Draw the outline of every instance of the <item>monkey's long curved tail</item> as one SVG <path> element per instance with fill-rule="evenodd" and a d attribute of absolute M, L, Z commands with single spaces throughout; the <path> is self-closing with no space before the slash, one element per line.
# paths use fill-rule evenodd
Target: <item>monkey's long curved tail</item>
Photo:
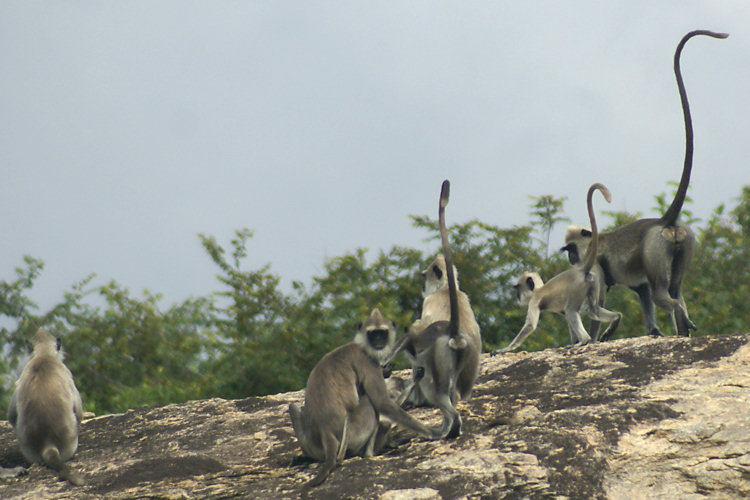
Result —
<path fill-rule="evenodd" d="M 674 71 L 676 78 L 683 110 L 686 138 L 684 163 L 682 175 L 680 181 L 675 197 L 667 210 L 660 220 L 661 224 L 665 226 L 671 226 L 675 224 L 680 213 L 685 200 L 691 173 L 694 147 L 693 140 L 693 131 L 691 115 L 687 95 L 682 76 L 680 66 L 680 58 L 682 50 L 687 41 L 691 38 L 698 35 L 703 35 L 721 39 L 728 38 L 728 33 L 718 33 L 706 30 L 696 30 L 686 34 L 679 43 L 676 49 L 674 57 Z"/>
<path fill-rule="evenodd" d="M 59 473 L 61 479 L 66 480 L 75 485 L 80 486 L 84 484 L 84 481 L 78 472 L 69 467 L 62 459 L 58 449 L 54 445 L 50 445 L 44 449 L 41 455 L 44 462 Z"/>
<path fill-rule="evenodd" d="M 608 203 L 611 201 L 611 195 L 609 190 L 603 184 L 595 183 L 590 186 L 587 195 L 587 206 L 591 229 L 592 235 L 592 240 L 587 250 L 584 261 L 584 273 L 588 275 L 595 262 L 598 250 L 598 240 L 599 238 L 595 215 L 593 208 L 592 199 L 594 191 L 599 190 Z"/>
<path fill-rule="evenodd" d="M 445 260 L 449 292 L 450 312 L 450 335 L 453 339 L 457 338 L 459 329 L 458 300 L 452 258 L 447 235 L 447 231 L 445 221 L 445 208 L 449 202 L 450 190 L 450 183 L 447 179 L 442 184 L 439 205 L 439 223 L 443 255 Z"/>

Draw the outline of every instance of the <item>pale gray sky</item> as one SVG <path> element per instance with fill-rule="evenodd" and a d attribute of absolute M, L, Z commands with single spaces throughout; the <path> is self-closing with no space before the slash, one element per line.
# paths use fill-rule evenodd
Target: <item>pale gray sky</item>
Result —
<path fill-rule="evenodd" d="M 650 212 L 654 197 L 681 175 L 685 132 L 671 64 L 675 46 L 684 33 L 697 28 L 729 32 L 729 39 L 693 38 L 683 53 L 682 66 L 693 114 L 696 150 L 692 180 L 693 212 L 704 220 L 720 202 L 730 202 L 750 180 L 750 1 L 734 1 L 358 2 L 94 2 L 1 2 L 0 7 L 0 201 L 1 212 L 0 279 L 10 279 L 26 253 L 47 262 L 33 295 L 45 308 L 62 297 L 62 292 L 93 271 L 98 285 L 115 278 L 136 293 L 145 288 L 164 294 L 166 304 L 219 289 L 215 269 L 196 236 L 207 232 L 226 244 L 237 227 L 254 228 L 246 269 L 269 263 L 285 284 L 320 274 L 324 260 L 361 247 L 384 250 L 395 244 L 430 249 L 406 215 L 434 215 L 442 179 L 453 181 L 449 224 L 474 218 L 505 227 L 528 222 L 528 195 L 567 196 L 566 215 L 585 224 L 584 195 L 591 182 L 604 182 L 614 194 L 611 209 Z M 556 245 L 562 236 L 562 226 L 552 237 Z"/>

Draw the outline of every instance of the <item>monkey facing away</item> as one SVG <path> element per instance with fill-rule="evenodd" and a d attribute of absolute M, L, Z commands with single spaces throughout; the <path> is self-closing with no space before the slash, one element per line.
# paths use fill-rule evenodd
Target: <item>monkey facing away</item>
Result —
<path fill-rule="evenodd" d="M 587 205 L 592 231 L 592 242 L 583 262 L 577 264 L 552 278 L 545 285 L 538 273 L 524 273 L 514 287 L 519 304 L 528 306 L 526 321 L 521 330 L 507 347 L 494 351 L 493 354 L 515 350 L 536 329 L 541 311 L 545 310 L 563 314 L 566 320 L 572 341 L 576 345 L 586 345 L 591 339 L 582 324 L 580 313 L 582 307 L 589 316 L 599 321 L 611 322 L 604 335 L 610 335 L 617 327 L 621 318 L 621 313 L 609 311 L 599 305 L 599 282 L 592 271 L 597 254 L 598 234 L 592 203 L 593 191 L 600 191 L 608 203 L 611 198 L 609 191 L 603 184 L 595 183 L 589 189 L 587 195 Z"/>
<path fill-rule="evenodd" d="M 640 219 L 599 236 L 598 263 L 601 267 L 600 279 L 602 290 L 599 303 L 604 305 L 604 285 L 610 287 L 618 283 L 625 285 L 638 294 L 648 335 L 662 335 L 656 322 L 654 303 L 671 315 L 673 324 L 678 335 L 689 336 L 689 331 L 697 328 L 689 318 L 687 308 L 681 292 L 681 286 L 694 250 L 695 236 L 689 228 L 677 223 L 687 192 L 692 167 L 693 149 L 693 133 L 691 116 L 687 96 L 680 69 L 680 56 L 685 43 L 694 36 L 703 35 L 718 38 L 726 38 L 728 34 L 700 30 L 687 33 L 678 44 L 674 57 L 674 69 L 682 105 L 686 132 L 686 145 L 683 171 L 677 191 L 671 205 L 661 218 Z M 591 232 L 578 226 L 570 226 L 567 232 L 563 251 L 567 251 L 570 263 L 577 264 L 591 241 Z M 592 332 L 598 329 L 598 323 L 592 323 Z"/>
<path fill-rule="evenodd" d="M 437 257 L 423 273 L 425 277 L 424 301 L 421 317 L 412 326 L 394 350 L 393 357 L 402 350 L 406 351 L 412 363 L 413 377 L 399 399 L 399 404 L 408 400 L 416 405 L 427 405 L 439 408 L 443 414 L 442 437 L 454 437 L 460 434 L 462 422 L 455 405 L 458 399 L 468 400 L 471 396 L 472 389 L 479 372 L 479 360 L 482 348 L 480 331 L 466 294 L 458 289 L 457 273 L 452 262 L 447 236 L 444 211 L 449 199 L 450 183 L 446 180 L 442 185 L 439 207 L 439 222 L 443 254 Z"/>
<path fill-rule="evenodd" d="M 76 452 L 78 443 L 78 427 L 82 417 L 82 402 L 71 373 L 63 362 L 63 353 L 60 342 L 41 328 L 32 339 L 33 355 L 22 371 L 12 395 L 8 412 L 8 420 L 14 428 L 19 441 L 22 454 L 31 462 L 42 462 L 59 472 L 61 479 L 65 479 L 75 485 L 83 485 L 83 480 L 79 474 L 65 463 Z"/>
<path fill-rule="evenodd" d="M 381 366 L 390 353 L 395 341 L 395 325 L 383 317 L 377 307 L 360 327 L 353 341 L 326 354 L 311 371 L 305 391 L 305 402 L 302 408 L 293 403 L 288 406 L 293 427 L 304 454 L 323 463 L 309 485 L 314 486 L 323 482 L 337 463 L 347 455 L 360 455 L 370 458 L 386 444 L 390 424 L 379 420 L 381 415 L 393 422 L 407 428 L 428 439 L 436 439 L 440 437 L 438 430 L 428 428 L 409 415 L 390 398 Z"/>

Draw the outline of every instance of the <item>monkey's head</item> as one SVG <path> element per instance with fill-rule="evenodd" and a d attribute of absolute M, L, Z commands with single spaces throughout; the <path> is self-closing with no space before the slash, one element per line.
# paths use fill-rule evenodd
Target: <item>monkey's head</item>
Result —
<path fill-rule="evenodd" d="M 448 283 L 447 278 L 447 270 L 444 256 L 438 255 L 426 269 L 421 272 L 421 275 L 424 279 L 423 297 L 427 297 L 442 289 L 447 287 Z M 454 264 L 453 269 L 456 284 L 456 288 L 458 288 L 458 271 Z"/>
<path fill-rule="evenodd" d="M 360 324 L 355 340 L 365 352 L 379 363 L 388 357 L 391 346 L 395 343 L 396 331 L 395 323 L 384 318 L 378 308 L 374 308 L 369 317 L 365 322 Z"/>
<path fill-rule="evenodd" d="M 40 328 L 32 338 L 30 343 L 34 355 L 41 354 L 53 356 L 61 360 L 63 359 L 63 353 L 61 340 L 60 338 L 56 338 L 51 335 L 44 329 Z"/>
<path fill-rule="evenodd" d="M 516 285 L 513 286 L 518 302 L 522 306 L 527 306 L 534 291 L 544 285 L 543 281 L 539 274 L 535 272 L 525 272 L 519 279 Z"/>
<path fill-rule="evenodd" d="M 581 256 L 585 254 L 591 241 L 592 233 L 590 229 L 579 226 L 569 226 L 566 233 L 565 240 L 566 245 L 560 249 L 561 253 L 567 251 L 569 262 L 574 265 L 582 261 Z"/>

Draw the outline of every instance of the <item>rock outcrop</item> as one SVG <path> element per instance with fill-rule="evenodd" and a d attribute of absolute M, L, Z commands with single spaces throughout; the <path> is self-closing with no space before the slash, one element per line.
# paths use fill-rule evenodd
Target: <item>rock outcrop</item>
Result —
<path fill-rule="evenodd" d="M 464 434 L 453 440 L 427 442 L 399 428 L 392 433 L 391 446 L 377 458 L 347 458 L 321 486 L 308 490 L 303 484 L 312 477 L 319 464 L 303 460 L 286 411 L 290 402 L 301 402 L 302 391 L 233 401 L 217 399 L 130 410 L 125 413 L 94 418 L 82 423 L 79 450 L 70 463 L 85 477 L 86 485 L 79 488 L 58 480 L 53 471 L 35 464 L 25 476 L 0 480 L 0 498 L 269 498 L 378 498 L 382 499 L 499 498 L 737 498 L 750 496 L 750 335 L 689 338 L 634 338 L 575 348 L 484 357 L 472 401 L 458 403 L 464 422 Z M 0 466 L 26 465 L 9 424 L 0 423 Z M 411 409 L 413 416 L 434 426 L 440 422 L 439 411 L 432 409 Z M 408 376 L 407 372 L 394 373 L 395 382 Z"/>

